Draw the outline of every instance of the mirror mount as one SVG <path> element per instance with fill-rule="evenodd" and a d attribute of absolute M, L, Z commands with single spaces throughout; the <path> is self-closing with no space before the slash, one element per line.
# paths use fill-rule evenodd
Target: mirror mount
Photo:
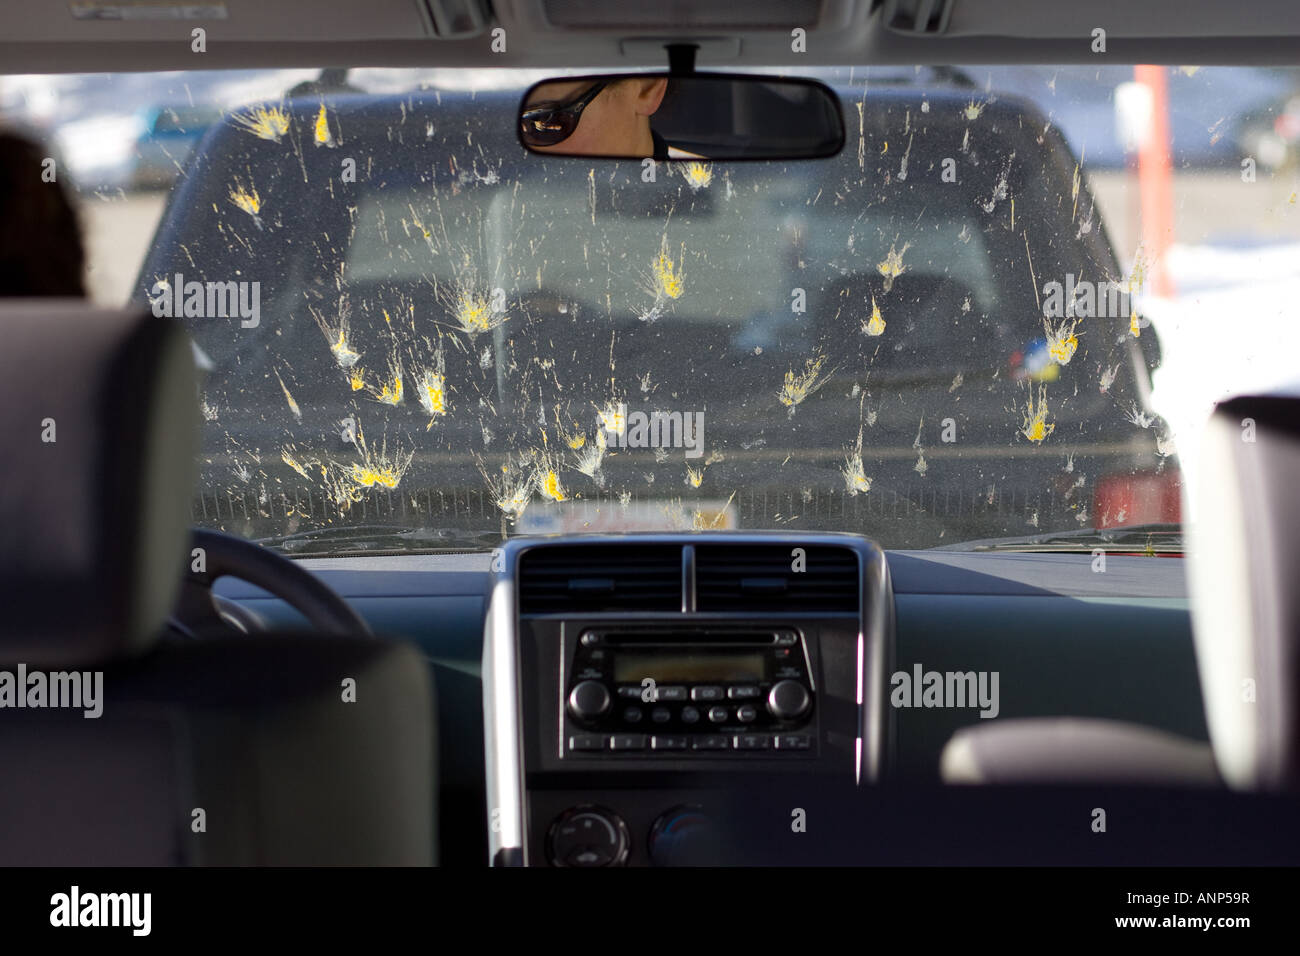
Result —
<path fill-rule="evenodd" d="M 695 73 L 695 63 L 699 45 L 692 43 L 673 43 L 664 45 L 668 54 L 669 68 L 669 75 L 673 77 L 689 76 Z"/>

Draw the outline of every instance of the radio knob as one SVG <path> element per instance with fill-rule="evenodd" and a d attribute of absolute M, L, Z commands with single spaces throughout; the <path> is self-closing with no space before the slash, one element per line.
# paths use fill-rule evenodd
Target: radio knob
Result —
<path fill-rule="evenodd" d="M 573 687 L 568 698 L 568 707 L 573 716 L 582 720 L 593 720 L 609 710 L 611 703 L 610 693 L 604 684 L 595 680 L 583 680 Z"/>
<path fill-rule="evenodd" d="M 775 717 L 781 720 L 790 720 L 803 716 L 811 707 L 811 699 L 808 690 L 798 681 L 788 679 L 777 682 L 771 689 L 767 698 L 767 709 Z"/>

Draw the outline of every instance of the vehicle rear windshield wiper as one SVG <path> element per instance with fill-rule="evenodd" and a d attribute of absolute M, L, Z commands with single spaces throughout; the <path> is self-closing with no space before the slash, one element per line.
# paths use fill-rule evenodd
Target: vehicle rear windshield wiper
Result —
<path fill-rule="evenodd" d="M 1138 525 L 1101 529 L 1094 528 L 1063 532 L 1048 532 L 1034 535 L 975 540 L 940 546 L 929 550 L 970 551 L 1074 552 L 1087 551 L 1100 547 L 1114 550 L 1137 551 L 1147 554 L 1183 554 L 1183 531 L 1180 523 L 1150 523 Z"/>

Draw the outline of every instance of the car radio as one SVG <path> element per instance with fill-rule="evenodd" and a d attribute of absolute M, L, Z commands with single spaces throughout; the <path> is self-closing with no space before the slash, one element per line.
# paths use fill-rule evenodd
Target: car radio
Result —
<path fill-rule="evenodd" d="M 796 629 L 711 626 L 657 628 L 639 626 L 618 628 L 591 627 L 578 632 L 562 689 L 562 755 L 578 757 L 626 753 L 683 757 L 696 752 L 718 757 L 726 753 L 769 751 L 811 754 L 817 748 L 815 692 L 805 639 Z"/>

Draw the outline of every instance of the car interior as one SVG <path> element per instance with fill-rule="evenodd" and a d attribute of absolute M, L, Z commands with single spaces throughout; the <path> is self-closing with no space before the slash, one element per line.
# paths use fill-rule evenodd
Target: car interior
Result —
<path fill-rule="evenodd" d="M 0 865 L 7 867 L 296 867 L 1295 866 L 1300 848 L 1300 399 L 1287 279 L 1300 247 L 1287 83 L 1300 93 L 1300 10 L 1286 2 L 1033 3 L 982 0 L 809 0 L 769 3 L 536 0 L 228 0 L 207 4 L 10 0 L 0 10 L 0 121 L 49 144 L 50 159 L 0 187 L 0 437 Z M 15 199 L 58 182 L 73 195 L 90 244 L 87 297 L 13 295 L 3 285 L 28 244 Z M 109 98 L 148 81 L 130 166 L 94 187 L 88 149 L 107 150 Z M 1239 78 L 1277 85 L 1268 106 L 1229 99 Z M 1276 169 L 1257 161 L 1263 134 L 1279 150 Z"/>

